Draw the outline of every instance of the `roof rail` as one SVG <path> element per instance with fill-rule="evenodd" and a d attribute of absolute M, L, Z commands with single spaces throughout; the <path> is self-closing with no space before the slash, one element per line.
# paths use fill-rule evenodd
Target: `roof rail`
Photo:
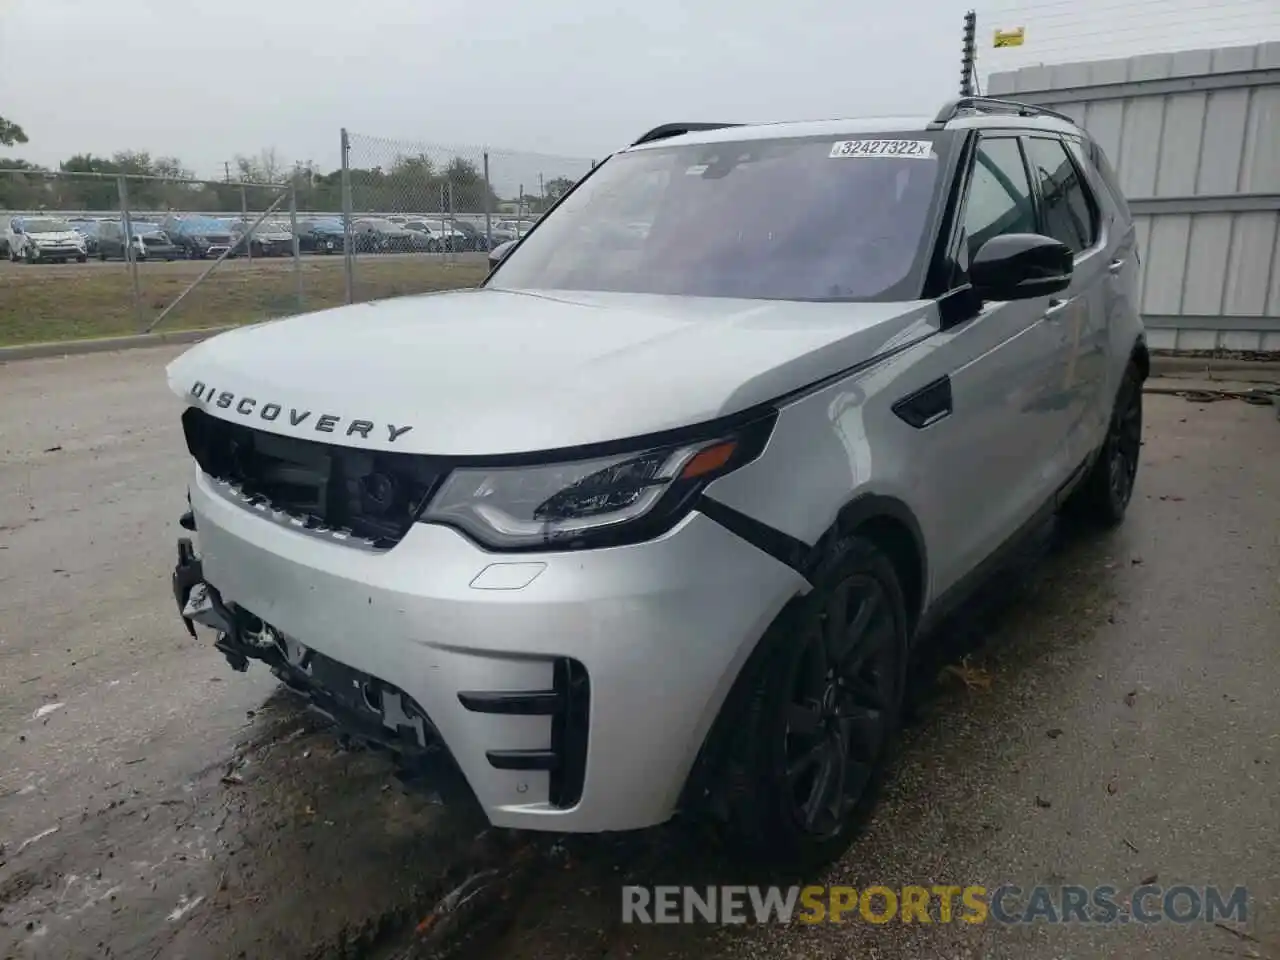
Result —
<path fill-rule="evenodd" d="M 665 123 L 650 130 L 630 145 L 635 146 L 680 135 L 691 132 L 705 131 L 740 126 L 744 125 L 739 123 Z"/>
<path fill-rule="evenodd" d="M 1024 117 L 1037 116 L 1048 116 L 1074 124 L 1074 119 L 1062 113 L 1029 103 L 992 97 L 972 96 L 963 96 L 947 102 L 937 115 L 934 121 L 928 125 L 929 129 L 939 129 L 965 111 L 993 114 L 1013 114 Z"/>

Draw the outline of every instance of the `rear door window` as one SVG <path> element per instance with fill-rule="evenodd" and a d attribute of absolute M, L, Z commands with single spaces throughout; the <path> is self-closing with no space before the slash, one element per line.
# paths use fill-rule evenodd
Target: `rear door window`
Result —
<path fill-rule="evenodd" d="M 1093 246 L 1098 239 L 1099 229 L 1097 205 L 1062 141 L 1056 138 L 1031 137 L 1025 140 L 1028 160 L 1039 190 L 1044 233 L 1069 246 L 1074 254 L 1079 254 Z"/>
<path fill-rule="evenodd" d="M 1090 142 L 1087 151 L 1088 162 L 1095 168 L 1106 190 L 1125 220 L 1131 219 L 1131 214 L 1127 200 L 1119 184 L 1118 176 L 1101 147 L 1095 142 Z M 1083 166 L 1085 162 L 1085 147 L 1073 140 L 1070 145 L 1077 162 Z"/>

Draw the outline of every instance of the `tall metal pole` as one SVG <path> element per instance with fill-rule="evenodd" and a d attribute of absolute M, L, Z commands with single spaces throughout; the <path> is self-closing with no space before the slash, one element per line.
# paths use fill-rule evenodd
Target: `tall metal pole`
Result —
<path fill-rule="evenodd" d="M 976 13 L 973 9 L 964 15 L 964 23 L 960 88 L 960 96 L 973 96 L 976 65 Z"/>
<path fill-rule="evenodd" d="M 345 301 L 348 305 L 354 302 L 354 280 L 353 276 L 354 262 L 354 239 L 352 227 L 352 197 L 349 162 L 350 143 L 347 130 L 342 127 L 340 144 L 341 166 L 341 195 L 344 230 L 344 242 L 343 246 Z"/>
<path fill-rule="evenodd" d="M 451 240 L 450 245 L 450 261 L 455 260 L 456 248 L 458 244 L 458 235 L 456 229 L 456 215 L 454 203 L 454 194 L 452 181 L 450 178 L 447 182 L 447 196 L 450 236 Z"/>
<path fill-rule="evenodd" d="M 137 323 L 140 330 L 145 329 L 146 325 L 143 313 L 143 307 L 139 280 L 136 254 L 133 247 L 133 236 L 128 194 L 127 178 L 122 175 L 117 178 L 117 182 L 124 240 L 125 258 L 131 274 L 131 280 Z"/>
<path fill-rule="evenodd" d="M 295 174 L 290 189 L 289 211 L 293 268 L 295 279 L 297 308 L 300 313 L 304 310 L 304 294 L 303 277 L 301 268 L 300 245 L 298 236 L 297 197 L 297 189 L 299 178 L 299 171 L 295 170 Z"/>
<path fill-rule="evenodd" d="M 491 198 L 493 194 L 490 179 L 490 163 L 489 152 L 485 150 L 483 154 L 484 198 L 484 206 L 486 243 L 488 250 L 493 248 Z"/>
<path fill-rule="evenodd" d="M 247 194 L 245 186 L 241 183 L 240 190 L 242 213 L 242 223 L 247 226 L 249 221 L 248 216 Z M 253 259 L 252 250 L 251 238 L 246 237 L 245 244 L 248 261 L 251 265 Z"/>

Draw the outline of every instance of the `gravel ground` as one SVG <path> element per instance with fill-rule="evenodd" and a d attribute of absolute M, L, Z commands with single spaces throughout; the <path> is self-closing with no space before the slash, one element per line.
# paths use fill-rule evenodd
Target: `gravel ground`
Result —
<path fill-rule="evenodd" d="M 424 955 L 421 932 L 477 932 L 458 948 L 465 957 L 1018 957 L 1280 957 L 1280 709 L 1275 662 L 1280 625 L 1280 432 L 1273 411 L 1234 401 L 1195 404 L 1169 395 L 1148 396 L 1148 433 L 1138 491 L 1127 525 L 1112 535 L 1073 538 L 1049 528 L 1020 564 L 943 633 L 940 660 L 956 665 L 918 688 L 920 704 L 880 811 L 866 834 L 820 882 L 865 885 L 1136 883 L 1248 885 L 1252 902 L 1246 925 L 1022 926 L 960 924 L 802 927 L 623 926 L 618 918 L 622 883 L 792 882 L 741 875 L 678 826 L 612 839 L 511 838 L 485 832 L 475 813 L 402 791 L 379 756 L 346 749 L 257 671 L 234 675 L 204 637 L 192 642 L 177 622 L 167 584 L 186 471 L 176 415 L 160 376 L 172 349 L 0 365 L 0 759 L 0 956 L 28 958 L 395 958 Z M 444 893 L 489 866 L 503 871 L 488 892 L 452 918 L 431 912 Z"/>

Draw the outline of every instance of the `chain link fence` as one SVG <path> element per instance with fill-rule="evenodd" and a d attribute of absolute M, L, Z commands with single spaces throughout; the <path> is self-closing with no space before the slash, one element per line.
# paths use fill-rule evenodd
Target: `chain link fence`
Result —
<path fill-rule="evenodd" d="M 499 244 L 519 238 L 566 191 L 592 168 L 592 161 L 588 159 L 470 147 L 446 147 L 429 143 L 392 140 L 341 131 L 344 239 L 349 301 L 478 284 L 486 270 L 486 252 Z"/>
<path fill-rule="evenodd" d="M 591 160 L 479 148 L 450 148 L 343 133 L 341 167 L 327 174 L 299 167 L 286 182 L 258 183 L 147 174 L 0 169 L 0 345 L 227 326 L 255 322 L 348 303 L 478 284 L 487 272 L 487 250 L 526 232 L 539 216 L 593 166 Z"/>
<path fill-rule="evenodd" d="M 293 238 L 297 196 L 292 183 L 236 183 L 150 175 L 28 170 L 0 170 L 0 345 L 117 336 L 166 329 L 218 327 L 289 315 L 319 304 L 310 296 Z M 335 263 L 332 303 L 342 303 L 341 270 Z"/>

